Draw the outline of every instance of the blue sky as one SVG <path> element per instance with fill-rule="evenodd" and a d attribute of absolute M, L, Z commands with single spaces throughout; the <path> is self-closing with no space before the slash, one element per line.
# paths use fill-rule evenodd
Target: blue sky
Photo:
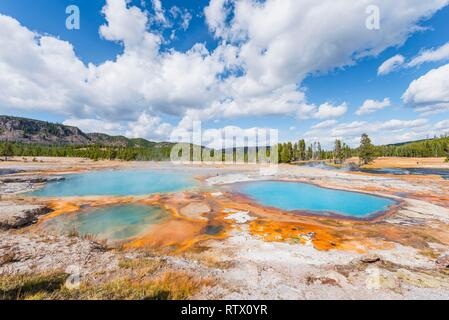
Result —
<path fill-rule="evenodd" d="M 159 19 L 155 1 L 97 0 L 1 0 L 0 14 L 13 19 L 37 38 L 47 36 L 72 45 L 75 57 L 81 63 L 66 72 L 76 78 L 85 72 L 79 81 L 62 81 L 52 68 L 65 69 L 64 65 L 42 67 L 47 83 L 21 68 L 25 63 L 0 55 L 0 67 L 11 73 L 2 99 L 0 94 L 0 112 L 4 113 L 78 125 L 84 130 L 144 137 L 157 140 L 167 140 L 173 130 L 190 130 L 185 123 L 191 118 L 202 120 L 204 128 L 217 130 L 232 125 L 242 131 L 257 127 L 279 129 L 281 141 L 294 140 L 305 136 L 309 141 L 320 140 L 329 147 L 334 138 L 342 138 L 354 145 L 364 127 L 377 143 L 397 142 L 406 139 L 417 139 L 449 131 L 449 94 L 447 86 L 438 87 L 429 98 L 425 94 L 433 80 L 449 79 L 449 74 L 442 69 L 449 61 L 443 50 L 437 56 L 410 68 L 407 63 L 426 50 L 437 50 L 449 42 L 449 6 L 437 1 L 424 5 L 414 0 L 405 3 L 412 12 L 407 18 L 397 13 L 405 9 L 380 0 L 380 29 L 367 33 L 366 40 L 359 34 L 367 32 L 359 22 L 367 17 L 350 16 L 365 14 L 359 8 L 364 1 L 346 1 L 337 8 L 347 10 L 348 20 L 329 16 L 334 10 L 330 1 L 322 1 L 323 7 L 330 6 L 321 18 L 335 22 L 336 26 L 300 16 L 314 9 L 312 4 L 292 4 L 286 9 L 275 1 L 202 0 L 194 1 L 162 0 Z M 80 6 L 81 30 L 67 30 L 65 8 L 72 4 Z M 4 34 L 3 45 L 36 49 L 36 56 L 49 52 L 37 40 L 30 44 L 20 38 L 11 45 Z M 378 75 L 378 69 L 388 59 L 399 54 L 406 60 L 400 67 L 384 75 Z M 388 105 L 373 112 L 357 116 L 356 112 L 368 99 L 381 103 L 385 98 L 390 99 Z M 134 42 L 133 31 L 157 36 L 157 40 Z M 57 53 L 65 63 L 76 65 L 65 50 Z M 124 4 L 109 13 L 102 13 L 103 6 Z M 150 55 L 141 51 L 155 44 L 157 50 Z M 372 50 L 366 57 L 356 57 L 363 50 Z M 121 65 L 118 57 L 127 55 L 126 64 Z M 40 61 L 41 57 L 33 56 L 26 61 Z M 322 122 L 324 130 L 311 128 Z M 328 108 L 320 113 L 320 106 L 327 103 Z M 133 6 L 137 11 L 135 20 L 131 15 Z M 421 81 L 411 88 L 412 82 L 422 77 Z M 214 59 L 220 50 L 228 52 Z M 108 61 L 115 66 L 101 68 Z M 110 26 L 103 34 L 100 26 Z M 438 76 L 432 77 L 432 70 L 438 70 Z M 140 18 L 144 24 L 144 31 L 138 23 Z M 116 23 L 121 29 L 113 29 Z M 402 96 L 408 91 L 408 99 Z"/>

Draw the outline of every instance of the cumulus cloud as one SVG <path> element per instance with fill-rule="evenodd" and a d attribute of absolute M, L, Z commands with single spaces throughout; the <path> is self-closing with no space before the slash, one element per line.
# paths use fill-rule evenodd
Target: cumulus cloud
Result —
<path fill-rule="evenodd" d="M 348 108 L 346 103 L 340 104 L 342 105 L 335 106 L 329 103 L 324 103 L 318 107 L 318 111 L 315 113 L 314 117 L 319 119 L 334 118 L 339 117 L 343 115 L 347 112 Z"/>
<path fill-rule="evenodd" d="M 127 46 L 139 45 L 143 40 L 148 20 L 147 15 L 138 8 L 134 6 L 130 7 L 127 6 L 127 2 L 123 0 L 108 0 L 102 10 L 102 12 L 107 20 L 107 24 L 100 26 L 100 34 L 107 40 L 123 42 Z"/>
<path fill-rule="evenodd" d="M 381 64 L 378 69 L 378 75 L 386 75 L 396 70 L 401 66 L 404 64 L 405 59 L 402 55 L 398 54 L 390 58 Z"/>
<path fill-rule="evenodd" d="M 0 14 L 0 45 L 10 50 L 0 50 L 0 104 L 7 108 L 19 108 L 36 111 L 44 110 L 61 114 L 71 119 L 95 119 L 116 123 L 125 122 L 157 129 L 162 134 L 168 132 L 169 125 L 163 123 L 160 116 L 169 115 L 178 117 L 183 128 L 193 119 L 211 120 L 245 116 L 285 114 L 324 119 L 341 116 L 348 110 L 346 105 L 335 106 L 324 104 L 318 107 L 307 104 L 304 92 L 300 89 L 302 80 L 309 74 L 324 72 L 356 63 L 359 58 L 377 55 L 388 47 L 402 44 L 417 27 L 418 23 L 447 4 L 448 0 L 421 1 L 407 0 L 396 2 L 381 0 L 377 2 L 382 12 L 382 32 L 373 32 L 365 27 L 366 3 L 362 1 L 351 3 L 345 0 L 304 1 L 288 0 L 268 0 L 264 2 L 253 0 L 211 0 L 205 11 L 206 22 L 220 44 L 210 52 L 203 44 L 195 44 L 189 51 L 159 50 L 165 40 L 159 31 L 151 29 L 149 13 L 133 6 L 125 0 L 107 0 L 102 11 L 107 22 L 98 30 L 104 39 L 121 43 L 124 51 L 113 60 L 96 65 L 90 63 L 86 65 L 77 57 L 71 44 L 51 36 L 38 34 L 24 27 L 13 18 Z M 160 2 L 156 0 L 151 3 L 155 12 L 167 16 Z M 150 135 L 152 130 L 131 131 L 125 128 L 125 132 Z"/>
<path fill-rule="evenodd" d="M 77 127 L 86 133 L 103 133 L 111 135 L 121 135 L 127 128 L 119 123 L 117 123 L 96 119 L 78 119 L 70 118 L 62 122 L 64 125 L 73 126 Z"/>
<path fill-rule="evenodd" d="M 135 122 L 128 123 L 128 128 L 125 134 L 128 136 L 135 138 L 145 137 L 149 139 L 156 140 L 163 140 L 167 138 L 170 134 L 174 128 L 170 124 L 162 122 L 161 118 L 152 116 L 146 113 L 142 113 L 139 117 Z"/>
<path fill-rule="evenodd" d="M 449 110 L 449 63 L 438 68 L 430 70 L 430 71 L 421 77 L 413 81 L 403 95 L 402 98 L 405 104 L 415 108 L 417 111 L 425 113 L 436 113 Z"/>
<path fill-rule="evenodd" d="M 390 98 L 385 98 L 383 101 L 379 101 L 370 99 L 366 100 L 362 105 L 356 112 L 357 115 L 364 115 L 376 112 L 392 105 L 389 99 Z"/>

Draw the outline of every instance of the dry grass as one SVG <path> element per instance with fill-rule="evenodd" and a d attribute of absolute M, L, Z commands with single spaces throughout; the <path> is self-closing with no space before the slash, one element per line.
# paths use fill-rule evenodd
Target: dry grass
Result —
<path fill-rule="evenodd" d="M 166 264 L 164 260 L 159 258 L 139 258 L 135 259 L 124 259 L 120 260 L 118 264 L 120 268 L 129 270 L 133 271 L 142 276 L 146 275 L 150 275 L 162 269 Z"/>
<path fill-rule="evenodd" d="M 370 165 L 364 166 L 367 168 L 413 168 L 417 168 L 434 167 L 449 168 L 445 158 L 415 158 L 393 157 L 381 157 L 376 159 Z M 346 161 L 349 162 L 358 163 L 358 158 L 351 158 Z"/>
<path fill-rule="evenodd" d="M 183 300 L 187 299 L 197 292 L 204 286 L 210 286 L 214 284 L 214 281 L 210 279 L 197 279 L 187 273 L 169 271 L 156 278 L 143 281 L 139 281 L 128 279 L 117 279 L 98 285 L 82 284 L 80 289 L 70 290 L 65 287 L 66 274 L 61 272 L 57 272 L 49 274 L 35 275 L 27 275 L 0 277 L 0 299 L 7 300 L 108 300 Z"/>
<path fill-rule="evenodd" d="M 52 293 L 61 289 L 67 276 L 64 272 L 55 272 L 53 273 L 34 275 L 29 275 L 7 276 L 0 277 L 0 299 L 5 300 L 33 299 L 36 296 L 45 297 Z"/>
<path fill-rule="evenodd" d="M 119 279 L 97 286 L 83 286 L 78 290 L 69 290 L 65 289 L 61 290 L 56 298 L 61 299 L 103 300 L 184 300 L 190 297 L 204 286 L 213 284 L 213 280 L 199 280 L 187 274 L 178 272 L 166 272 L 161 277 L 144 281 L 135 281 L 128 279 Z"/>

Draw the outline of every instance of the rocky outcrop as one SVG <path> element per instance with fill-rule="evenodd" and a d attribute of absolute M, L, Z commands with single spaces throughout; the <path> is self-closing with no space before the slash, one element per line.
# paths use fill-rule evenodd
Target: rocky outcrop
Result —
<path fill-rule="evenodd" d="M 383 259 L 377 255 L 366 255 L 360 259 L 361 262 L 367 264 L 372 264 L 378 262 L 379 262 Z"/>
<path fill-rule="evenodd" d="M 158 143 L 146 140 L 141 138 L 137 139 L 132 139 L 122 136 L 112 136 L 101 133 L 85 133 L 77 127 L 25 118 L 6 116 L 0 116 L 0 141 L 17 142 L 29 144 L 58 145 L 73 145 L 77 146 L 88 145 L 98 145 L 114 147 L 122 147 L 153 148 L 171 146 L 171 143 Z"/>
<path fill-rule="evenodd" d="M 38 216 L 45 214 L 51 211 L 48 207 L 41 205 L 18 204 L 11 202 L 0 202 L 0 230 L 17 229 L 31 224 L 37 221 Z"/>
<path fill-rule="evenodd" d="M 7 116 L 0 116 L 0 141 L 4 141 L 28 143 L 49 144 L 64 144 L 83 145 L 91 143 L 89 137 L 79 129 L 75 127 L 52 123 L 31 119 Z"/>

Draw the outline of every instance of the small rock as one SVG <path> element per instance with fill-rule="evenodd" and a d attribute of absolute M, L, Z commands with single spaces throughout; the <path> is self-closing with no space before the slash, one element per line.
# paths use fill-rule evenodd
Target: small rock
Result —
<path fill-rule="evenodd" d="M 375 263 L 381 261 L 381 258 L 379 256 L 375 255 L 369 255 L 362 257 L 360 260 L 361 262 L 369 264 Z"/>
<path fill-rule="evenodd" d="M 445 268 L 449 268 L 449 255 L 442 255 L 444 256 L 440 256 L 436 261 L 436 264 L 440 266 Z"/>
<path fill-rule="evenodd" d="M 0 256 L 0 267 L 4 265 L 9 263 L 16 262 L 17 260 L 14 252 L 12 251 L 8 251 L 4 253 Z"/>

